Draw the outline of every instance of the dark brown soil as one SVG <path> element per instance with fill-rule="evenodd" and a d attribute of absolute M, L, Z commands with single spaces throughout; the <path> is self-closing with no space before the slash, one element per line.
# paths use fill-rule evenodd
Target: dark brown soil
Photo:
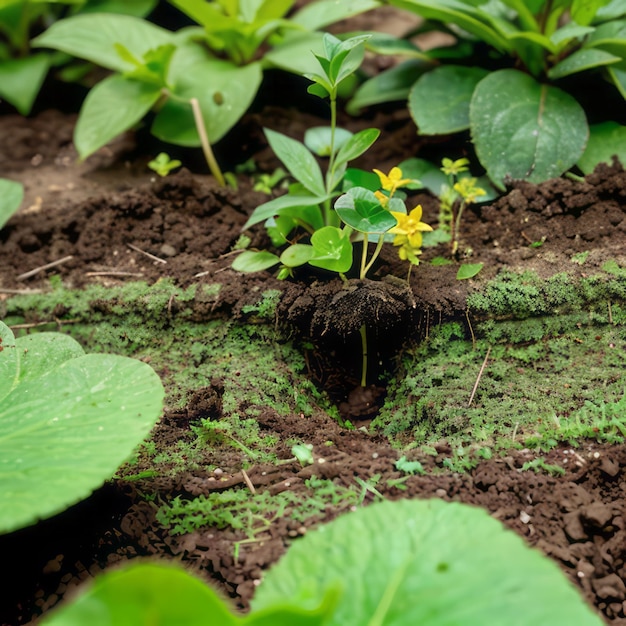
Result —
<path fill-rule="evenodd" d="M 26 183 L 27 205 L 0 233 L 0 297 L 9 297 L 14 290 L 48 290 L 50 274 L 59 275 L 66 286 L 81 287 L 94 281 L 113 286 L 138 277 L 151 283 L 168 276 L 181 285 L 221 282 L 220 299 L 210 314 L 238 317 L 257 291 L 272 288 L 282 290 L 280 314 L 305 338 L 313 342 L 311 377 L 331 392 L 347 417 L 368 417 L 382 390 L 374 386 L 358 394 L 358 365 L 345 356 L 366 318 L 364 311 L 376 310 L 372 349 L 387 367 L 411 325 L 418 339 L 428 319 L 462 317 L 471 281 L 456 281 L 456 267 L 422 264 L 411 273 L 410 291 L 401 280 L 380 281 L 385 274 L 405 277 L 406 269 L 389 249 L 366 285 L 352 278 L 348 286 L 319 274 L 301 274 L 297 281 L 279 282 L 267 272 L 243 276 L 230 269 L 231 250 L 249 213 L 267 197 L 251 190 L 251 182 L 241 176 L 238 191 L 217 188 L 211 179 L 185 171 L 159 180 L 145 168 L 146 158 L 137 156 L 130 136 L 78 166 L 71 144 L 72 118 L 50 111 L 31 121 L 9 116 L 0 120 L 0 161 L 2 174 Z M 386 482 L 403 475 L 393 467 L 398 455 L 384 437 L 344 429 L 326 415 L 279 415 L 268 409 L 257 418 L 266 431 L 311 442 L 324 463 L 303 469 L 297 463 L 254 467 L 246 472 L 256 490 L 300 492 L 312 473 L 349 487 L 380 474 L 376 489 L 386 497 L 435 497 L 480 505 L 552 558 L 611 625 L 626 624 L 626 447 L 591 443 L 575 450 L 561 447 L 546 455 L 546 460 L 569 468 L 562 478 L 518 471 L 527 459 L 524 451 L 484 462 L 466 476 L 442 471 L 406 479 L 404 492 Z M 68 590 L 112 564 L 142 555 L 182 560 L 245 608 L 264 569 L 276 561 L 308 526 L 334 518 L 342 508 L 327 507 L 323 515 L 298 525 L 286 517 L 274 521 L 253 543 L 242 545 L 237 561 L 233 557 L 233 544 L 243 538 L 237 531 L 212 529 L 172 537 L 156 521 L 153 506 L 142 497 L 143 482 L 112 481 L 86 501 L 52 519 L 0 539 L 6 572 L 0 595 L 0 624 L 25 624 L 54 605 Z M 608 259 L 626 255 L 626 173 L 618 165 L 601 167 L 583 183 L 559 178 L 539 186 L 519 184 L 495 204 L 469 211 L 463 224 L 462 250 L 471 250 L 471 261 L 486 263 L 481 277 L 491 277 L 504 265 L 551 275 L 571 265 L 571 254 L 591 251 L 583 270 L 590 273 Z M 417 152 L 414 125 L 404 113 L 378 114 L 373 120 L 360 120 L 351 127 L 380 126 L 383 138 L 358 166 L 385 170 Z M 210 460 L 223 470 L 218 479 L 200 471 L 150 479 L 151 493 L 193 495 L 245 483 L 237 455 Z M 166 412 L 154 434 L 155 441 L 171 442 L 188 436 L 189 421 L 208 414 L 220 419 L 219 384 L 213 389 L 197 390 L 183 412 Z M 249 118 L 244 125 L 260 166 L 269 170 L 278 165 L 261 143 L 261 124 L 299 137 L 312 120 L 300 113 L 269 108 Z M 423 193 L 413 199 L 424 204 L 424 221 L 436 223 L 437 201 Z M 24 273 L 66 257 L 67 261 L 24 278 Z M 260 228 L 251 231 L 255 245 L 268 245 Z M 322 356 L 331 349 L 339 356 L 332 370 Z M 448 252 L 443 248 L 425 250 L 423 261 Z M 430 457 L 428 468 L 437 468 L 438 459 Z M 289 450 L 278 449 L 280 458 L 289 458 Z M 364 503 L 376 497 L 366 490 Z"/>

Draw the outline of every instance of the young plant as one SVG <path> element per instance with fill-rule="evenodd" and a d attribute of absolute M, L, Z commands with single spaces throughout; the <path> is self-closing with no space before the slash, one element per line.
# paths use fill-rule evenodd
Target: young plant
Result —
<path fill-rule="evenodd" d="M 33 34 L 42 31 L 52 23 L 60 19 L 67 13 L 89 12 L 97 5 L 101 11 L 120 13 L 130 13 L 141 16 L 148 14 L 156 4 L 156 0 L 135 0 L 131 2 L 95 2 L 87 0 L 27 1 L 21 0 L 3 0 L 0 4 L 0 96 L 15 107 L 23 115 L 28 115 L 51 67 L 68 64 L 69 60 L 65 55 L 42 52 L 35 53 L 31 50 L 30 39 Z"/>
<path fill-rule="evenodd" d="M 69 336 L 59 333 L 39 333 L 16 338 L 8 327 L 0 321 L 0 534 L 14 531 L 56 514 L 85 498 L 111 476 L 148 434 L 161 414 L 164 392 L 159 378 L 149 366 L 139 361 L 115 355 L 86 355 L 78 343 Z"/>
<path fill-rule="evenodd" d="M 114 73 L 91 89 L 81 109 L 74 136 L 76 147 L 81 158 L 85 158 L 120 134 L 136 125 L 151 109 L 156 114 L 150 130 L 158 138 L 173 144 L 190 147 L 201 146 L 210 170 L 221 185 L 225 185 L 225 179 L 213 154 L 212 145 L 223 137 L 245 113 L 257 94 L 265 67 L 291 67 L 297 72 L 299 37 L 307 39 L 308 50 L 321 44 L 322 33 L 306 31 L 371 8 L 378 3 L 367 0 L 341 4 L 324 0 L 304 9 L 290 21 L 282 18 L 294 2 L 263 0 L 246 2 L 191 0 L 178 0 L 173 3 L 204 26 L 186 28 L 174 33 L 135 17 L 103 14 L 78 15 L 57 22 L 32 42 L 35 46 L 55 49 L 103 66 Z M 269 39 L 286 45 L 260 60 L 260 46 Z M 294 31 L 289 38 L 281 34 L 286 30 Z"/>
<path fill-rule="evenodd" d="M 152 160 L 148 163 L 148 167 L 162 177 L 166 176 L 173 170 L 181 167 L 182 163 L 180 160 L 175 159 L 171 159 L 167 153 L 161 152 Z"/>
<path fill-rule="evenodd" d="M 182 569 L 170 565 L 151 563 L 134 564 L 96 578 L 91 586 L 71 603 L 53 611 L 41 621 L 44 626 L 83 626 L 86 614 L 94 626 L 114 623 L 119 626 L 158 622 L 163 626 L 178 624 L 219 624 L 225 626 L 292 626 L 413 625 L 499 626 L 504 623 L 591 626 L 603 624 L 553 562 L 533 548 L 482 509 L 433 499 L 376 503 L 343 516 L 298 539 L 283 558 L 265 575 L 246 616 L 235 614 L 213 590 Z M 361 544 L 367 538 L 366 550 Z"/>
<path fill-rule="evenodd" d="M 23 186 L 19 183 L 11 180 L 0 178 L 0 229 L 2 229 L 11 216 L 18 210 L 22 202 L 24 194 Z"/>
<path fill-rule="evenodd" d="M 524 179 L 536 183 L 558 176 L 577 164 L 586 174 L 600 161 L 609 161 L 614 153 L 626 159 L 626 127 L 606 119 L 590 127 L 582 106 L 570 92 L 576 85 L 571 76 L 605 77 L 616 87 L 616 94 L 626 98 L 626 8 L 621 0 L 563 1 L 540 0 L 533 2 L 494 0 L 488 3 L 469 0 L 386 0 L 390 4 L 413 12 L 426 19 L 420 30 L 438 29 L 456 37 L 455 45 L 437 48 L 425 53 L 410 47 L 410 57 L 419 56 L 420 64 L 411 57 L 402 72 L 396 67 L 392 76 L 379 75 L 355 94 L 352 109 L 366 105 L 372 92 L 379 93 L 385 84 L 391 99 L 409 98 L 408 104 L 420 133 L 426 135 L 449 134 L 469 129 L 478 158 L 495 184 L 502 189 L 508 179 Z M 597 103 L 592 100 L 589 106 L 592 110 Z M 589 152 L 585 152 L 589 136 Z M 382 95 L 375 102 L 385 101 Z"/>

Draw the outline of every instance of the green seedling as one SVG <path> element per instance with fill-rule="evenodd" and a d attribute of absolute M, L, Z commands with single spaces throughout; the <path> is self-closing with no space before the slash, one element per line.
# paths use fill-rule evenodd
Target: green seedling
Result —
<path fill-rule="evenodd" d="M 148 434 L 161 414 L 164 392 L 159 378 L 149 366 L 137 360 L 113 355 L 86 355 L 78 343 L 68 336 L 58 333 L 42 333 L 15 338 L 10 329 L 0 321 L 0 534 L 14 531 L 60 512 L 87 496 L 111 476 Z"/>
<path fill-rule="evenodd" d="M 408 98 L 408 106 L 422 135 L 444 135 L 469 130 L 478 157 L 494 184 L 503 189 L 507 179 L 523 179 L 536 183 L 558 176 L 575 165 L 587 174 L 601 161 L 610 162 L 613 154 L 625 157 L 626 127 L 606 117 L 589 126 L 585 112 L 573 89 L 577 83 L 571 77 L 588 78 L 602 90 L 605 78 L 616 87 L 615 96 L 626 97 L 626 8 L 621 0 L 563 1 L 539 0 L 535 2 L 507 1 L 477 2 L 473 0 L 386 0 L 389 4 L 419 15 L 424 21 L 417 31 L 409 34 L 438 30 L 454 37 L 454 42 L 425 52 L 403 40 L 404 52 L 398 42 L 393 50 L 408 57 L 405 63 L 373 78 L 356 93 L 351 105 L 353 111 L 371 103 Z M 596 100 L 590 99 L 587 112 L 597 119 Z M 584 91 L 593 90 L 591 81 Z"/>
<path fill-rule="evenodd" d="M 161 152 L 152 160 L 148 163 L 148 167 L 162 177 L 166 176 L 173 170 L 182 166 L 182 161 L 175 159 L 171 159 L 167 153 Z"/>
<path fill-rule="evenodd" d="M 29 114 L 46 77 L 51 67 L 61 67 L 61 77 L 66 80 L 70 80 L 85 73 L 85 68 L 72 67 L 72 59 L 65 55 L 46 52 L 32 52 L 30 38 L 36 32 L 40 32 L 68 13 L 72 14 L 92 11 L 95 4 L 99 6 L 101 11 L 117 13 L 129 13 L 139 16 L 147 15 L 156 5 L 156 0 L 135 0 L 131 2 L 105 2 L 95 3 L 88 0 L 26 1 L 22 0 L 3 0 L 0 4 L 0 96 L 12 105 L 23 115 Z"/>
<path fill-rule="evenodd" d="M 22 202 L 24 194 L 23 186 L 19 183 L 11 180 L 0 178 L 0 229 L 3 227 L 13 214 L 17 212 Z"/>
<path fill-rule="evenodd" d="M 82 626 L 86 613 L 95 625 L 110 623 L 126 626 L 157 620 L 160 625 L 218 623 L 226 626 L 299 625 L 355 626 L 362 624 L 384 624 L 436 626 L 461 623 L 467 626 L 499 626 L 505 617 L 523 615 L 521 622 L 557 626 L 601 626 L 602 622 L 552 561 L 530 546 L 483 510 L 466 505 L 438 500 L 380 502 L 340 517 L 295 542 L 281 561 L 266 574 L 253 599 L 248 615 L 235 614 L 211 588 L 177 566 L 156 564 L 135 564 L 97 577 L 85 593 L 43 619 L 44 626 Z M 367 550 L 362 549 L 363 535 L 368 537 Z"/>

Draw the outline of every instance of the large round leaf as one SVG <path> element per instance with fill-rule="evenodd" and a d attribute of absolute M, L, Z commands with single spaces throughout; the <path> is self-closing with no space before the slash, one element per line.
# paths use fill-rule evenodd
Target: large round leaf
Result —
<path fill-rule="evenodd" d="M 538 83 L 530 76 L 519 71 L 508 69 L 491 73 L 477 84 L 470 105 L 470 120 L 472 137 L 478 157 L 493 181 L 502 188 L 505 179 L 523 179 L 536 183 L 558 176 L 575 164 L 584 151 L 588 135 L 588 126 L 583 109 L 574 98 L 557 88 Z"/>
<path fill-rule="evenodd" d="M 418 127 L 420 134 L 445 134 L 458 132 L 469 128 L 469 111 L 471 98 L 477 83 L 487 75 L 487 71 L 481 68 L 466 67 L 451 65 L 444 65 L 422 75 L 416 82 L 410 91 L 408 104 L 410 112 Z"/>
<path fill-rule="evenodd" d="M 75 341 L 65 337 L 57 339 L 50 333 L 17 340 L 14 345 L 4 325 L 3 349 L 0 353 L 0 372 L 11 375 L 11 387 L 2 384 L 0 391 L 7 394 L 0 398 L 0 533 L 12 531 L 57 513 L 87 496 L 113 474 L 149 432 L 160 415 L 164 393 L 160 380 L 149 366 L 136 360 L 114 355 L 85 355 Z"/>
<path fill-rule="evenodd" d="M 293 545 L 277 566 L 270 570 L 252 602 L 252 613 L 286 599 L 306 608 L 318 606 L 328 588 L 336 587 L 344 591 L 329 625 L 460 626 L 526 626 L 533 624 L 556 626 L 601 626 L 602 622 L 589 608 L 553 562 L 526 545 L 520 537 L 507 530 L 484 510 L 457 503 L 447 503 L 439 500 L 407 501 L 380 503 L 344 516 L 306 536 Z"/>

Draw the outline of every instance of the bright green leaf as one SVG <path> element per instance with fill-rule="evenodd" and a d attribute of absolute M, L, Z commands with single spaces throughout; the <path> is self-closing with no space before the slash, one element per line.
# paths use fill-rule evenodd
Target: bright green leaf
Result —
<path fill-rule="evenodd" d="M 282 253 L 280 257 L 280 262 L 287 267 L 297 267 L 306 264 L 314 256 L 315 252 L 314 248 L 310 245 L 304 244 L 293 244 L 286 248 Z"/>
<path fill-rule="evenodd" d="M 10 180 L 0 178 L 0 229 L 4 226 L 9 219 L 19 208 L 22 202 L 24 194 L 23 187 L 20 183 Z"/>
<path fill-rule="evenodd" d="M 2 60 L 0 64 L 0 97 L 5 99 L 17 109 L 20 114 L 25 115 L 29 114 L 50 66 L 51 56 L 45 52 L 38 54 L 33 54 L 23 58 Z"/>
<path fill-rule="evenodd" d="M 252 273 L 265 270 L 278 264 L 280 260 L 278 256 L 267 251 L 259 251 L 245 250 L 235 258 L 232 264 L 233 269 L 242 272 Z"/>
<path fill-rule="evenodd" d="M 557 79 L 587 70 L 620 62 L 621 58 L 613 55 L 603 50 L 583 48 L 575 52 L 553 67 L 548 72 L 548 76 L 552 79 Z"/>
<path fill-rule="evenodd" d="M 120 57 L 115 48 L 115 43 L 122 43 L 133 56 L 141 60 L 149 50 L 171 42 L 172 33 L 145 20 L 133 16 L 101 13 L 90 13 L 69 17 L 55 22 L 44 33 L 33 40 L 32 45 L 38 47 L 45 47 L 60 50 L 78 58 L 82 58 L 109 69 L 122 72 L 132 70 L 134 66 Z"/>
<path fill-rule="evenodd" d="M 6 369 L 4 362 L 8 358 L 9 370 L 16 366 L 14 352 L 17 356 L 18 378 L 13 378 L 13 389 L 1 400 L 0 413 L 0 532 L 10 532 L 62 511 L 87 496 L 113 474 L 149 432 L 161 413 L 163 397 L 162 384 L 152 369 L 142 362 L 114 355 L 81 355 L 82 351 L 69 337 L 57 338 L 48 332 L 15 341 L 15 348 L 0 351 L 0 372 Z"/>
<path fill-rule="evenodd" d="M 74 131 L 74 143 L 80 156 L 83 160 L 123 132 L 131 128 L 144 117 L 160 97 L 161 91 L 158 86 L 125 78 L 119 75 L 112 75 L 103 80 L 91 89 L 84 102 Z"/>
<path fill-rule="evenodd" d="M 308 207 L 322 204 L 326 198 L 325 196 L 312 196 L 285 194 L 260 205 L 255 209 L 250 217 L 244 225 L 243 230 L 247 229 L 256 224 L 281 214 L 285 211 L 291 217 L 295 216 L 293 209 L 300 207 Z"/>
<path fill-rule="evenodd" d="M 611 163 L 613 156 L 617 156 L 622 164 L 626 163 L 626 127 L 615 122 L 610 121 L 590 126 L 590 135 L 588 143 L 584 153 L 577 163 L 578 167 L 586 174 L 591 173 L 600 162 Z"/>
<path fill-rule="evenodd" d="M 342 0 L 339 2 L 336 0 L 319 0 L 316 2 L 312 2 L 306 5 L 293 16 L 290 21 L 303 27 L 308 30 L 318 30 L 347 18 L 378 7 L 380 3 L 375 0 Z"/>
<path fill-rule="evenodd" d="M 473 278 L 475 276 L 481 271 L 484 265 L 483 263 L 477 263 L 475 264 L 462 264 L 459 268 L 456 276 L 457 280 L 461 280 Z"/>
<path fill-rule="evenodd" d="M 289 172 L 313 194 L 317 196 L 325 196 L 325 187 L 323 177 L 319 165 L 310 151 L 301 143 L 283 134 L 265 128 L 265 134 L 272 149 L 276 155 L 282 162 Z"/>
<path fill-rule="evenodd" d="M 342 145 L 337 155 L 335 162 L 336 166 L 346 163 L 364 154 L 378 138 L 380 134 L 380 130 L 372 128 L 357 132 Z"/>
<path fill-rule="evenodd" d="M 218 594 L 204 583 L 180 567 L 158 563 L 139 563 L 96 577 L 91 585 L 70 604 L 51 612 L 41 623 L 46 626 L 126 626 L 134 626 L 152 624 L 163 626 L 205 626 L 212 623 L 221 626 L 235 626 L 242 623 L 241 618 L 235 616 Z"/>
<path fill-rule="evenodd" d="M 335 210 L 343 222 L 355 230 L 365 233 L 384 233 L 397 224 L 397 219 L 385 208 L 371 191 L 360 187 L 348 189 L 348 192 L 338 198 L 334 206 Z"/>
<path fill-rule="evenodd" d="M 309 262 L 310 265 L 332 271 L 344 273 L 348 271 L 352 265 L 352 245 L 348 234 L 340 229 L 333 226 L 325 226 L 314 233 L 311 238 L 311 244 L 315 250 L 315 255 Z"/>
<path fill-rule="evenodd" d="M 410 92 L 408 106 L 420 133 L 426 135 L 454 133 L 469 128 L 470 123 L 469 116 L 470 101 L 477 83 L 488 74 L 487 70 L 451 65 L 444 65 L 422 75 L 417 81 Z"/>
<path fill-rule="evenodd" d="M 370 190 L 371 191 L 376 191 L 380 189 L 380 178 L 373 172 L 366 171 L 356 168 L 347 168 L 343 178 L 342 192 L 343 190 L 345 192 L 354 187 L 362 187 Z"/>
<path fill-rule="evenodd" d="M 584 111 L 574 98 L 557 88 L 540 84 L 531 77 L 516 70 L 500 70 L 490 74 L 477 84 L 470 106 L 470 117 L 472 137 L 478 157 L 493 182 L 502 188 L 505 179 L 523 179 L 536 183 L 558 176 L 575 164 L 583 153 L 588 135 L 588 128 Z"/>
<path fill-rule="evenodd" d="M 304 138 L 304 143 L 307 148 L 315 154 L 321 157 L 329 157 L 331 152 L 331 138 L 332 132 L 331 127 L 325 126 L 307 128 Z M 334 138 L 334 152 L 336 153 L 354 134 L 345 129 L 339 127 L 335 129 Z"/>
<path fill-rule="evenodd" d="M 279 563 L 266 574 L 252 601 L 252 614 L 286 600 L 306 608 L 319 607 L 327 589 L 340 585 L 344 591 L 327 626 L 343 626 L 355 624 L 442 626 L 502 626 L 503 620 L 510 625 L 540 624 L 554 626 L 601 626 L 602 622 L 554 563 L 537 551 L 528 547 L 519 536 L 506 529 L 486 511 L 475 507 L 433 499 L 376 503 L 343 516 L 315 530 L 293 544 Z"/>

